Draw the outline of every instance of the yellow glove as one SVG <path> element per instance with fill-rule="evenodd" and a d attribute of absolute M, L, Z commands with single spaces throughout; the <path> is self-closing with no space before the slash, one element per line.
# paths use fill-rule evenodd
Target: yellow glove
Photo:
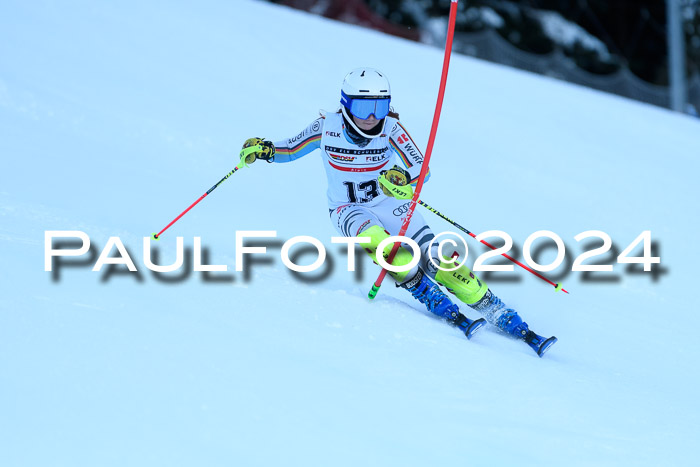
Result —
<path fill-rule="evenodd" d="M 407 171 L 395 165 L 393 168 L 386 171 L 382 171 L 378 179 L 383 192 L 388 196 L 394 197 L 398 199 L 411 199 L 413 196 L 413 188 L 409 183 L 410 175 Z"/>
<path fill-rule="evenodd" d="M 237 167 L 245 167 L 259 159 L 265 160 L 269 162 L 272 162 L 275 152 L 275 147 L 272 142 L 261 138 L 250 138 L 245 141 L 242 149 L 240 153 L 240 161 Z"/>

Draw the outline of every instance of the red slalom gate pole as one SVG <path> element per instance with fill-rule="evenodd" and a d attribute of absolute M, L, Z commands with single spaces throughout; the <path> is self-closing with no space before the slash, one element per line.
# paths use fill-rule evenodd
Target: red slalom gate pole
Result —
<path fill-rule="evenodd" d="M 417 204 L 424 182 L 425 177 L 427 173 L 438 126 L 444 95 L 451 54 L 457 10 L 458 0 L 452 0 L 450 10 L 442 73 L 437 102 L 425 156 L 421 169 L 415 192 L 411 201 L 407 215 L 403 223 L 398 236 L 402 236 L 406 233 Z M 387 269 L 382 269 L 378 277 L 374 283 L 368 295 L 371 300 L 375 298 L 387 273 Z M 388 265 L 392 263 L 399 249 L 401 242 L 395 242 L 387 260 Z"/>
<path fill-rule="evenodd" d="M 562 291 L 568 294 L 570 293 L 564 289 L 562 283 L 555 283 L 531 268 L 503 252 L 502 255 L 514 263 L 525 269 L 551 285 L 555 287 L 555 291 Z M 419 204 L 435 214 L 472 237 L 478 240 L 476 235 L 467 229 L 438 211 L 421 200 L 418 200 Z M 497 249 L 489 243 L 483 240 L 479 240 L 480 242 L 493 250 Z"/>

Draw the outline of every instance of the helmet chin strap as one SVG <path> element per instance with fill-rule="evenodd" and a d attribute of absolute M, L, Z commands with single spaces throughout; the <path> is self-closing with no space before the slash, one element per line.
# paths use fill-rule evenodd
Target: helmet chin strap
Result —
<path fill-rule="evenodd" d="M 349 123 L 353 128 L 356 131 L 362 136 L 366 138 L 371 139 L 375 138 L 379 136 L 383 133 L 384 127 L 386 123 L 386 118 L 382 119 L 381 122 L 382 128 L 374 135 L 370 135 L 362 131 L 355 123 L 351 115 L 347 111 L 344 105 L 341 105 L 341 111 Z"/>

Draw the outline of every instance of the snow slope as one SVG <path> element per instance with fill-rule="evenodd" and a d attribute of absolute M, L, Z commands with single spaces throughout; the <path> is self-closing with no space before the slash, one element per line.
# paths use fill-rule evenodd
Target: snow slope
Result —
<path fill-rule="evenodd" d="M 565 241 L 570 258 L 549 276 L 560 277 L 571 294 L 563 295 L 524 271 L 491 274 L 489 285 L 540 333 L 559 336 L 560 342 L 541 360 L 526 346 L 487 328 L 471 341 L 425 312 L 409 296 L 386 283 L 373 303 L 365 298 L 377 268 L 363 258 L 360 274 L 345 271 L 343 249 L 329 241 L 336 234 L 327 220 L 324 173 L 314 154 L 292 164 L 259 164 L 235 174 L 166 233 L 157 247 L 163 264 L 175 259 L 175 237 L 182 236 L 188 249 L 199 236 L 213 264 L 228 264 L 229 272 L 205 275 L 185 266 L 168 281 L 143 267 L 142 238 L 161 228 L 233 168 L 242 141 L 257 134 L 274 140 L 295 135 L 323 109 L 335 110 L 343 74 L 358 65 L 376 66 L 391 78 L 396 109 L 422 148 L 427 142 L 440 74 L 443 51 L 261 2 L 91 2 L 7 1 L 0 9 L 0 466 L 248 465 L 695 465 L 693 441 L 699 438 L 697 309 L 694 235 L 698 228 L 700 121 L 636 102 L 454 55 L 440 127 L 423 199 L 476 233 L 496 229 L 509 233 L 519 247 L 536 230 L 552 230 Z M 279 244 L 269 243 L 268 263 L 250 264 L 250 277 L 235 271 L 235 231 L 276 229 L 279 242 L 300 234 L 322 238 L 335 266 L 314 282 L 298 280 L 279 261 Z M 569 265 L 585 249 L 573 237 L 590 229 L 609 233 L 619 253 L 644 230 L 651 230 L 664 273 L 631 274 L 621 265 L 590 280 Z M 54 274 L 44 271 L 44 231 L 81 230 L 90 236 L 94 254 Z M 121 238 L 140 272 L 90 270 L 111 235 Z M 424 211 L 435 232 L 455 229 Z M 471 260 L 483 250 L 470 238 Z M 551 248 L 540 257 L 543 264 L 554 258 Z"/>

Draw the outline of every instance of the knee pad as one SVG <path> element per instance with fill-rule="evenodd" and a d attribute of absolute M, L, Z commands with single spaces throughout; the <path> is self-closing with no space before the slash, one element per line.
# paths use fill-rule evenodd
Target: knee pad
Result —
<path fill-rule="evenodd" d="M 358 238 L 370 238 L 370 243 L 361 244 L 365 250 L 376 264 L 375 257 L 377 248 L 382 241 L 391 236 L 388 232 L 378 225 L 373 225 L 358 234 Z M 399 266 L 404 266 L 410 263 L 413 259 L 413 255 L 403 247 L 400 247 L 392 262 L 392 265 Z M 412 277 L 417 271 L 417 265 L 410 270 L 399 272 L 388 272 L 399 284 L 405 281 L 407 277 Z M 385 246 L 383 253 L 384 260 L 387 260 L 394 244 L 390 243 Z"/>
<path fill-rule="evenodd" d="M 469 305 L 473 305 L 481 300 L 487 292 L 488 288 L 487 284 L 481 280 L 464 264 L 454 271 L 446 271 L 442 269 L 454 266 L 450 263 L 441 262 L 441 269 L 439 269 L 435 277 L 436 281 L 445 287 L 463 302 Z"/>

